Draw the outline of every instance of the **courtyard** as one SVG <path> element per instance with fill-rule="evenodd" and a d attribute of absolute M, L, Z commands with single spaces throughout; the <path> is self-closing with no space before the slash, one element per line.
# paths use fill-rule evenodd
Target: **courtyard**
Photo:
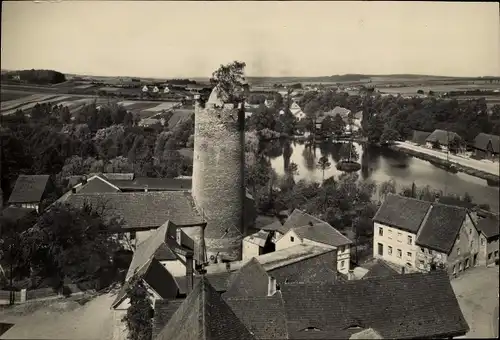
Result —
<path fill-rule="evenodd" d="M 498 298 L 499 284 L 499 266 L 492 267 L 475 267 L 465 272 L 460 276 L 452 280 L 451 283 L 465 318 L 469 325 L 470 331 L 465 338 L 497 338 L 498 334 L 498 310 L 499 302 Z"/>

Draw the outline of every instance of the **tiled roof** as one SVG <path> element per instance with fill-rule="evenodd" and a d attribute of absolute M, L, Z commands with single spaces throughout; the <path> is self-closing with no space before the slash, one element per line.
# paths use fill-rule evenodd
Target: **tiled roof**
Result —
<path fill-rule="evenodd" d="M 324 252 L 320 254 L 289 263 L 285 265 L 281 266 L 268 267 L 264 266 L 267 270 L 268 274 L 275 278 L 278 283 L 281 284 L 287 282 L 311 283 L 316 282 L 328 282 L 332 283 L 338 281 L 336 251 L 332 249 L 331 251 Z"/>
<path fill-rule="evenodd" d="M 69 196 L 66 202 L 77 207 L 82 207 L 85 202 L 97 207 L 104 205 L 104 216 L 108 218 L 115 217 L 122 218 L 124 223 L 124 228 L 141 229 L 156 228 L 162 225 L 169 220 L 180 226 L 202 223 L 203 221 L 201 217 L 196 210 L 190 194 L 182 191 L 163 191 L 159 192 L 127 192 L 96 194 L 74 194 Z"/>
<path fill-rule="evenodd" d="M 177 226 L 173 223 L 169 221 L 159 228 L 153 231 L 147 239 L 138 244 L 134 254 L 126 276 L 126 282 L 134 275 L 134 273 L 146 264 L 150 259 L 154 258 L 160 261 L 171 260 L 176 260 L 180 258 L 175 253 L 171 246 L 166 243 L 169 235 L 169 229 L 175 233 Z"/>
<path fill-rule="evenodd" d="M 159 178 L 141 177 L 137 177 L 132 180 L 110 180 L 110 182 L 122 190 L 143 190 L 147 187 L 148 190 L 157 191 L 184 190 L 191 190 L 192 184 L 192 180 L 183 178 Z"/>
<path fill-rule="evenodd" d="M 279 292 L 273 296 L 267 297 L 249 297 L 227 298 L 225 300 L 237 316 L 254 335 L 256 339 L 288 339 L 286 321 L 286 317 L 282 298 Z"/>
<path fill-rule="evenodd" d="M 433 142 L 437 141 L 441 145 L 448 145 L 449 141 L 451 141 L 455 139 L 461 139 L 459 135 L 454 132 L 437 129 L 429 135 L 426 139 L 426 142 Z"/>
<path fill-rule="evenodd" d="M 218 292 L 211 286 L 207 279 L 203 278 L 195 285 L 193 290 L 179 307 L 165 326 L 157 336 L 156 340 L 196 340 L 200 339 L 207 340 L 220 340 L 224 339 L 239 340 L 250 340 L 255 338 L 222 298 Z"/>
<path fill-rule="evenodd" d="M 428 216 L 424 222 L 416 238 L 416 244 L 422 246 L 448 254 L 452 249 L 456 238 L 467 215 L 467 210 L 463 208 L 443 204 L 433 203 Z"/>
<path fill-rule="evenodd" d="M 11 204 L 20 203 L 38 203 L 40 202 L 48 184 L 49 180 L 49 175 L 19 175 L 8 202 Z"/>
<path fill-rule="evenodd" d="M 389 194 L 386 198 L 374 217 L 373 221 L 413 233 L 417 233 L 424 218 L 431 205 L 431 202 L 421 201 L 416 199 L 404 197 L 399 195 Z"/>
<path fill-rule="evenodd" d="M 426 139 L 432 134 L 429 132 L 415 130 L 413 131 L 412 142 L 419 144 L 424 144 L 426 143 Z"/>
<path fill-rule="evenodd" d="M 478 221 L 477 227 L 487 238 L 491 238 L 499 235 L 500 233 L 499 229 L 499 224 L 500 222 L 498 218 L 490 217 L 485 217 L 487 218 L 483 218 Z"/>
<path fill-rule="evenodd" d="M 329 224 L 324 222 L 311 225 L 307 225 L 295 228 L 293 230 L 300 238 L 309 240 L 337 247 L 354 243 Z"/>
<path fill-rule="evenodd" d="M 169 299 L 161 299 L 155 301 L 154 310 L 153 328 L 152 339 L 156 339 L 158 335 L 168 322 L 171 318 L 175 312 L 184 301 L 184 299 L 177 299 L 173 300 Z"/>
<path fill-rule="evenodd" d="M 261 247 L 265 246 L 268 240 L 269 236 L 269 232 L 264 230 L 261 230 L 253 234 L 247 236 L 243 239 L 249 242 L 257 245 Z"/>
<path fill-rule="evenodd" d="M 489 142 L 491 141 L 491 145 L 492 149 L 493 152 L 498 153 L 500 152 L 500 136 L 483 133 L 479 133 L 475 138 L 474 145 L 475 148 L 480 150 L 487 151 Z"/>
<path fill-rule="evenodd" d="M 253 258 L 243 266 L 235 275 L 227 291 L 223 295 L 224 298 L 235 297 L 260 297 L 267 296 L 269 284 L 269 276 L 265 270 L 255 257 Z"/>
<path fill-rule="evenodd" d="M 318 218 L 306 213 L 301 210 L 297 209 L 294 209 L 283 225 L 283 231 L 287 232 L 289 230 L 293 228 L 301 227 L 302 226 L 309 225 L 309 223 L 321 223 L 325 222 L 323 221 Z"/>
<path fill-rule="evenodd" d="M 152 258 L 136 271 L 135 274 L 138 278 L 142 278 L 161 298 L 167 299 L 167 298 L 171 299 L 177 296 L 179 289 L 176 281 L 166 268 L 162 266 L 158 260 Z M 130 281 L 125 281 L 112 305 L 112 308 L 116 308 L 127 296 L 127 291 L 130 286 Z"/>
<path fill-rule="evenodd" d="M 277 231 L 284 234 L 285 233 L 286 233 L 282 224 L 279 220 L 275 220 L 273 223 L 260 227 L 260 228 L 256 226 L 258 228 L 262 230 L 269 231 Z"/>
<path fill-rule="evenodd" d="M 231 283 L 234 276 L 236 276 L 237 272 L 230 272 L 226 271 L 220 273 L 206 274 L 204 277 L 208 280 L 215 290 L 221 293 L 225 292 L 228 288 Z M 187 294 L 187 281 L 185 276 L 181 277 L 175 277 L 179 287 L 179 294 Z M 202 276 L 198 275 L 194 275 L 194 285 L 201 280 Z"/>
<path fill-rule="evenodd" d="M 357 280 L 334 284 L 286 284 L 281 286 L 287 319 L 287 325 L 289 334 L 306 333 L 315 333 L 320 337 L 321 333 L 334 334 L 340 338 L 346 338 L 362 329 L 372 328 L 385 338 L 393 338 L 442 337 L 463 335 L 468 332 L 469 328 L 464 318 L 446 272 L 436 271 L 427 274 L 417 273 L 364 280 Z M 315 327 L 318 331 L 304 332 L 308 327 Z M 351 328 L 358 329 L 352 332 Z"/>
<path fill-rule="evenodd" d="M 96 175 L 88 179 L 86 184 L 82 184 L 81 188 L 78 191 L 79 194 L 83 194 L 104 193 L 111 193 L 120 192 L 120 190 L 109 181 Z"/>
<path fill-rule="evenodd" d="M 378 258 L 374 265 L 370 267 L 368 271 L 363 277 L 363 279 L 369 279 L 375 277 L 386 277 L 394 275 L 398 275 L 400 274 L 384 261 Z"/>

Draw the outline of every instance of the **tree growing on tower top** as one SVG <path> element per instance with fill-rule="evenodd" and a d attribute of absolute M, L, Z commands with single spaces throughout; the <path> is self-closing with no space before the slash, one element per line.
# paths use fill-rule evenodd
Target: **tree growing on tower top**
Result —
<path fill-rule="evenodd" d="M 248 89 L 248 85 L 244 74 L 244 70 L 246 66 L 246 63 L 238 61 L 233 61 L 233 62 L 225 65 L 221 65 L 217 70 L 213 72 L 210 82 L 213 85 L 217 92 L 220 100 L 225 103 L 230 103 L 237 104 L 244 101 L 244 94 Z"/>

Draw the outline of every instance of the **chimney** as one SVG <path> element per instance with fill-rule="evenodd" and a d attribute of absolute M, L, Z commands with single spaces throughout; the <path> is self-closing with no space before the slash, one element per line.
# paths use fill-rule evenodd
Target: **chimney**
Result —
<path fill-rule="evenodd" d="M 355 279 L 354 274 L 354 272 L 351 268 L 348 272 L 348 280 L 351 281 L 349 280 L 353 280 Z"/>
<path fill-rule="evenodd" d="M 268 276 L 268 296 L 272 296 L 276 293 L 277 287 L 276 280 L 274 277 L 270 276 Z"/>
<path fill-rule="evenodd" d="M 188 294 L 193 290 L 194 280 L 193 261 L 193 253 L 189 251 L 186 255 L 186 276 L 187 290 L 187 294 Z"/>
<path fill-rule="evenodd" d="M 148 192 L 148 185 L 144 185 L 144 192 Z"/>
<path fill-rule="evenodd" d="M 177 228 L 176 231 L 176 241 L 178 245 L 182 245 L 181 232 L 183 231 L 179 228 Z"/>

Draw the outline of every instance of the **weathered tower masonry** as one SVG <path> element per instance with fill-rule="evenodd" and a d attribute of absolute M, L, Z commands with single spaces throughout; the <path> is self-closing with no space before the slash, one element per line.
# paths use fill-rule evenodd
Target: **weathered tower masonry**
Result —
<path fill-rule="evenodd" d="M 208 259 L 213 259 L 219 256 L 228 260 L 241 260 L 242 244 L 244 229 L 244 205 L 245 199 L 244 176 L 244 112 L 233 104 L 224 104 L 218 97 L 217 89 L 214 89 L 204 107 L 199 103 L 195 103 L 195 128 L 192 191 L 193 198 L 197 208 L 206 220 L 207 224 L 204 236 L 206 250 Z"/>

